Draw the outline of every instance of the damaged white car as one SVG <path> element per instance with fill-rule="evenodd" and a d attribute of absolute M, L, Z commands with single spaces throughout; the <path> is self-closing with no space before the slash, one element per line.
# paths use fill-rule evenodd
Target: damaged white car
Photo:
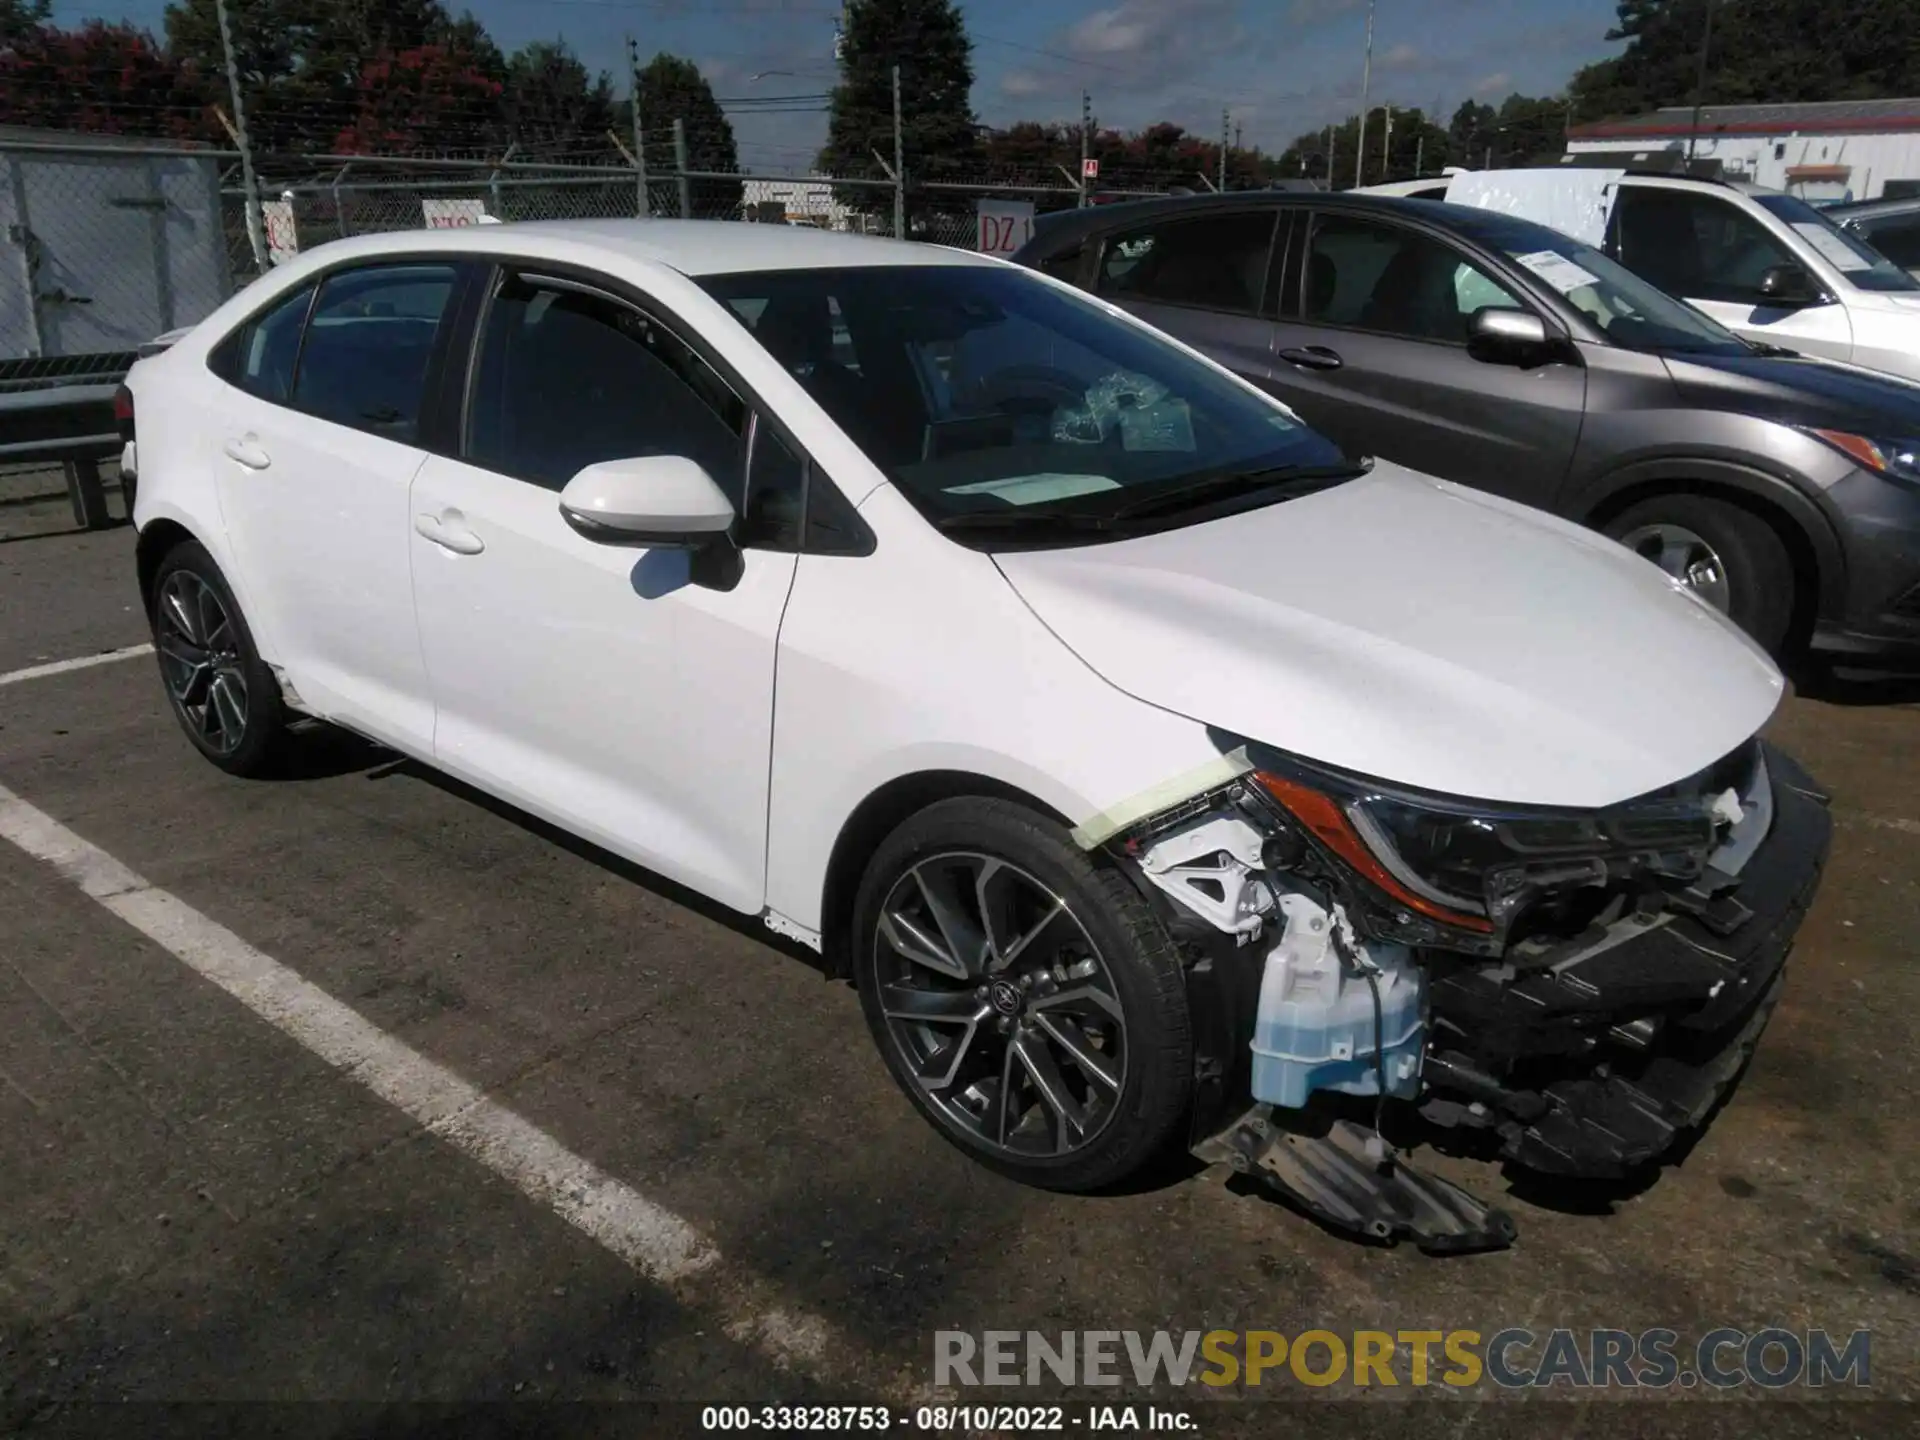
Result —
<path fill-rule="evenodd" d="M 1783 692 L 1774 666 L 1721 616 L 1624 548 L 1541 513 L 1341 452 L 1256 388 L 1121 313 L 1042 276 L 960 252 L 766 227 L 625 221 L 383 236 L 323 246 L 267 277 L 131 374 L 122 411 L 139 459 L 139 571 L 168 697 L 194 746 L 230 771 L 265 771 L 300 716 L 347 725 L 821 949 L 831 973 L 852 977 L 887 1063 L 914 1105 L 966 1152 L 1028 1182 L 1070 1190 L 1111 1185 L 1172 1143 L 1259 1176 L 1329 1224 L 1445 1250 L 1506 1243 L 1506 1216 L 1414 1166 L 1408 1152 L 1433 1140 L 1565 1175 L 1618 1175 L 1658 1161 L 1722 1097 L 1764 1025 L 1827 848 L 1828 818 L 1812 781 L 1757 736 Z"/>

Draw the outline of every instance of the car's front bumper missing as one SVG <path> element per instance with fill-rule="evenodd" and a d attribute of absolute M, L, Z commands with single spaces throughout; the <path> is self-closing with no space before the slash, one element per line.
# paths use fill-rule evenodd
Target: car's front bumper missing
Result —
<path fill-rule="evenodd" d="M 1437 967 L 1429 992 L 1434 1023 L 1425 1070 L 1427 1119 L 1442 1126 L 1484 1128 L 1498 1138 L 1500 1155 L 1530 1169 L 1565 1175 L 1617 1178 L 1658 1160 L 1713 1110 L 1752 1052 L 1781 988 L 1783 966 L 1818 883 L 1830 843 L 1831 823 L 1823 796 L 1799 767 L 1778 751 L 1768 751 L 1775 805 L 1772 831 L 1744 867 L 1730 899 L 1747 914 L 1732 928 L 1690 914 L 1666 914 L 1653 925 L 1619 924 L 1512 976 L 1486 966 Z"/>

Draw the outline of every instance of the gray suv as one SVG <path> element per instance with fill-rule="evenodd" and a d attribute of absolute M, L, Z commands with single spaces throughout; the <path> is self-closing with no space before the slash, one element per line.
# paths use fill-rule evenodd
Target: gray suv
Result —
<path fill-rule="evenodd" d="M 1433 202 L 1358 195 L 1227 194 L 1100 207 L 1043 218 L 1017 260 L 1108 299 L 1205 352 L 1278 397 L 1353 455 L 1375 455 L 1581 520 L 1628 545 L 1719 606 L 1776 656 L 1813 654 L 1846 663 L 1920 663 L 1920 384 L 1751 344 L 1565 234 L 1503 214 Z M 1355 564 L 1366 564 L 1364 537 L 1355 536 Z"/>

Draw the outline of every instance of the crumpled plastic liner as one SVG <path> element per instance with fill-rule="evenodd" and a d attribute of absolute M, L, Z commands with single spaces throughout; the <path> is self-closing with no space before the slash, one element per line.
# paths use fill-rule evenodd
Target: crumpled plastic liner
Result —
<path fill-rule="evenodd" d="M 1196 448 L 1188 403 L 1170 394 L 1166 387 L 1149 377 L 1129 372 L 1114 372 L 1089 387 L 1083 406 L 1056 410 L 1051 431 L 1057 443 L 1102 444 L 1117 428 L 1126 451 L 1192 451 Z"/>

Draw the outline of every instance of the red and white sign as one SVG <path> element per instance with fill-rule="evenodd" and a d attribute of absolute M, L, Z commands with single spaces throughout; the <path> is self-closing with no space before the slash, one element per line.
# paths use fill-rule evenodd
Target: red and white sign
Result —
<path fill-rule="evenodd" d="M 1082 160 L 1082 177 L 1088 179 L 1097 178 L 1099 173 L 1099 161 L 1095 158 L 1089 157 Z"/>
<path fill-rule="evenodd" d="M 484 201 L 479 199 L 423 199 L 421 203 L 426 228 L 460 228 L 482 224 L 488 222 Z"/>
<path fill-rule="evenodd" d="M 298 256 L 297 230 L 293 202 L 284 200 L 262 202 L 261 209 L 271 263 L 277 266 L 288 263 Z"/>
<path fill-rule="evenodd" d="M 980 252 L 1009 258 L 1031 238 L 1034 210 L 1032 202 L 983 199 L 977 202 L 978 231 L 977 248 Z"/>

